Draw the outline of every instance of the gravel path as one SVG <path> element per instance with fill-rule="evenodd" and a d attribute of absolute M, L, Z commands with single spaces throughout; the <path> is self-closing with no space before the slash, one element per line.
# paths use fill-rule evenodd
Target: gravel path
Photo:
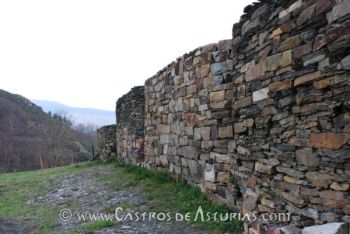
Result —
<path fill-rule="evenodd" d="M 198 229 L 188 222 L 182 221 L 175 221 L 175 217 L 168 221 L 160 221 L 153 218 L 140 221 L 135 221 L 135 212 L 141 213 L 146 212 L 146 218 L 151 211 L 146 202 L 144 193 L 140 187 L 136 186 L 125 186 L 126 181 L 118 181 L 119 178 L 102 180 L 105 177 L 113 174 L 113 165 L 102 165 L 88 168 L 80 172 L 63 176 L 58 178 L 58 183 L 55 191 L 49 193 L 44 196 L 33 199 L 26 202 L 27 205 L 35 205 L 42 206 L 57 207 L 61 217 L 57 214 L 56 226 L 52 232 L 69 232 L 81 229 L 82 223 L 89 223 L 90 215 L 95 214 L 96 219 L 101 219 L 101 213 L 105 217 L 116 220 L 114 212 L 117 207 L 122 207 L 123 211 L 118 211 L 118 217 L 125 218 L 128 213 L 132 214 L 134 221 L 130 218 L 120 221 L 113 227 L 99 229 L 96 233 L 167 233 L 178 234 L 189 233 L 210 233 Z M 86 221 L 82 221 L 82 214 L 84 215 Z"/>

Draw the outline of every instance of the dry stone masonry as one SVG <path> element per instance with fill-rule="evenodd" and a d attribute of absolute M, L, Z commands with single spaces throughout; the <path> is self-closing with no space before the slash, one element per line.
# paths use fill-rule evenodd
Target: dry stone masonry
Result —
<path fill-rule="evenodd" d="M 116 129 L 116 125 L 112 125 L 104 126 L 98 129 L 97 132 L 97 143 L 100 150 L 99 155 L 100 158 L 104 160 L 108 158 L 111 154 L 116 152 Z"/>
<path fill-rule="evenodd" d="M 139 163 L 148 168 L 167 171 L 175 177 L 185 178 L 192 184 L 200 187 L 211 199 L 239 209 L 244 213 L 291 213 L 292 231 L 296 228 L 333 222 L 350 222 L 350 52 L 350 0 L 263 0 L 246 7 L 239 23 L 233 25 L 233 39 L 225 40 L 198 48 L 182 56 L 146 81 L 143 91 L 141 86 L 118 100 L 117 107 L 118 119 L 116 140 L 118 156 L 129 163 Z M 271 232 L 274 223 L 259 222 L 250 223 L 250 233 L 264 233 L 266 225 Z M 288 233 L 289 229 L 285 227 L 281 232 Z"/>
<path fill-rule="evenodd" d="M 144 105 L 145 101 L 144 96 L 144 89 L 143 85 L 138 87 L 135 87 L 127 94 L 120 98 L 117 102 L 116 108 L 117 120 L 116 134 L 117 148 L 117 156 L 121 159 L 127 163 L 134 164 L 141 164 L 144 160 L 144 154 L 143 150 L 144 146 Z"/>

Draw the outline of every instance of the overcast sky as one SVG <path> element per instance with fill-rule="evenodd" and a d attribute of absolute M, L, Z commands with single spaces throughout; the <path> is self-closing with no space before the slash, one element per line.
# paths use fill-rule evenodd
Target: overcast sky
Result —
<path fill-rule="evenodd" d="M 1 0 L 0 5 L 0 89 L 19 94 L 31 99 L 40 99 L 56 101 L 73 106 L 82 107 L 90 107 L 110 110 L 114 110 L 116 100 L 135 86 L 143 84 L 145 80 L 181 55 L 203 45 L 231 38 L 231 31 L 233 23 L 238 22 L 244 7 L 254 1 L 248 0 L 97 0 L 44 0 L 40 1 L 34 0 Z"/>

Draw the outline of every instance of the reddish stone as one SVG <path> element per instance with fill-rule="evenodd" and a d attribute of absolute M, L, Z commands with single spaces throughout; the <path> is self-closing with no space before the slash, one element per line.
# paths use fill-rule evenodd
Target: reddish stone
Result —
<path fill-rule="evenodd" d="M 330 77 L 319 81 L 315 81 L 313 84 L 314 88 L 317 89 L 322 89 L 328 87 L 337 83 L 337 78 L 335 75 L 334 77 Z M 340 80 L 339 78 L 338 80 Z"/>
<path fill-rule="evenodd" d="M 190 126 L 194 127 L 197 123 L 198 119 L 197 120 L 196 114 L 188 114 L 187 113 L 186 118 L 185 120 L 187 125 Z"/>
<path fill-rule="evenodd" d="M 346 199 L 336 200 L 326 199 L 322 199 L 322 202 L 324 206 L 334 208 L 343 208 L 348 204 L 348 200 Z"/>
<path fill-rule="evenodd" d="M 318 35 L 315 40 L 314 46 L 313 47 L 313 51 L 319 50 L 321 48 L 326 45 L 326 36 L 322 34 L 323 35 Z"/>
<path fill-rule="evenodd" d="M 315 148 L 319 148 L 338 149 L 342 147 L 350 138 L 350 134 L 348 133 L 311 133 L 310 138 L 310 146 Z"/>
<path fill-rule="evenodd" d="M 313 84 L 314 88 L 317 89 L 322 89 L 327 87 L 330 86 L 331 80 L 330 78 L 326 78 L 328 79 L 324 79 L 319 81 L 315 81 Z"/>
<path fill-rule="evenodd" d="M 196 74 L 197 78 L 203 78 L 207 76 L 208 76 L 210 69 L 210 64 L 206 64 L 208 65 L 202 65 L 196 68 Z"/>
<path fill-rule="evenodd" d="M 327 31 L 327 43 L 328 43 L 337 39 L 345 35 L 350 34 L 350 20 L 347 20 L 342 24 L 331 29 Z"/>
<path fill-rule="evenodd" d="M 257 181 L 255 177 L 253 175 L 251 178 L 250 176 L 247 180 L 247 186 L 251 188 L 255 188 Z"/>
<path fill-rule="evenodd" d="M 278 28 L 273 31 L 271 36 L 274 37 L 281 35 L 283 32 L 284 31 L 280 28 Z"/>
<path fill-rule="evenodd" d="M 305 75 L 300 77 L 296 78 L 294 82 L 294 86 L 298 86 L 299 85 L 316 79 L 320 77 L 321 75 L 319 71 L 316 71 L 316 72 L 308 74 Z"/>
<path fill-rule="evenodd" d="M 143 149 L 144 147 L 144 140 L 142 137 L 141 139 L 137 139 L 136 142 L 135 147 L 138 149 Z"/>
<path fill-rule="evenodd" d="M 269 85 L 269 91 L 271 92 L 283 90 L 288 89 L 292 86 L 292 81 L 290 80 L 284 80 L 284 81 L 273 83 Z"/>

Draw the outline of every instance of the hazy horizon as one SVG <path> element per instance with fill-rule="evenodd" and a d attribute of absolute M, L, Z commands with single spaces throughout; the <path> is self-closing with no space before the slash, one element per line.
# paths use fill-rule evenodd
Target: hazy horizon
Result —
<path fill-rule="evenodd" d="M 180 56 L 200 46 L 232 38 L 232 27 L 234 23 L 238 22 L 245 6 L 253 2 L 252 0 L 234 1 L 226 0 L 218 1 L 161 1 L 151 0 L 146 2 L 141 0 L 121 1 L 64 0 L 59 2 L 39 0 L 29 1 L 0 1 L 0 29 L 2 33 L 0 40 L 0 65 L 1 89 L 24 96 L 29 99 L 54 101 L 71 106 L 86 108 L 93 108 L 114 111 L 115 103 L 119 97 L 128 92 L 134 86 L 143 85 L 144 81 Z"/>

